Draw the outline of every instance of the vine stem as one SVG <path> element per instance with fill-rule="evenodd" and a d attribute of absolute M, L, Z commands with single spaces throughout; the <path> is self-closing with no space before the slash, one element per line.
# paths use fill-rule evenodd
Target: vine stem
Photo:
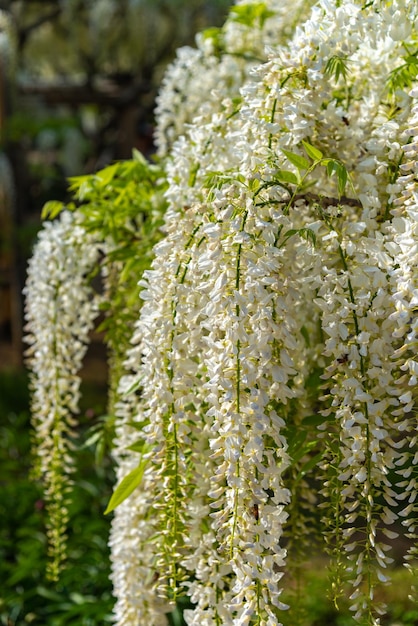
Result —
<path fill-rule="evenodd" d="M 240 356 L 241 345 L 239 337 L 236 342 L 236 409 L 239 416 L 241 409 L 240 399 L 241 391 L 241 354 Z M 234 549 L 234 543 L 238 522 L 238 506 L 239 488 L 235 486 L 234 493 L 234 501 L 233 522 L 230 543 L 230 558 L 233 559 Z M 240 288 L 241 270 L 241 262 L 242 244 L 239 242 L 237 251 L 235 284 L 235 288 L 238 292 Z M 248 215 L 248 211 L 245 211 L 243 217 L 240 232 L 244 231 L 246 222 Z M 238 324 L 239 322 L 240 309 L 239 304 L 236 304 L 235 311 Z M 237 465 L 237 478 L 240 478 L 240 464 L 238 458 Z"/>
<path fill-rule="evenodd" d="M 241 389 L 241 358 L 240 351 L 241 347 L 240 340 L 239 337 L 236 342 L 236 409 L 239 416 L 241 409 L 240 399 Z M 233 522 L 229 548 L 230 559 L 233 559 L 234 549 L 234 543 L 238 522 L 238 504 L 239 488 L 235 486 L 234 493 L 234 499 Z M 242 244 L 239 242 L 238 247 L 236 265 L 235 287 L 238 292 L 240 285 L 241 261 Z M 240 308 L 238 303 L 235 308 L 237 324 L 239 320 Z M 248 212 L 245 212 L 240 232 L 243 232 Z M 240 478 L 240 463 L 238 458 L 237 465 L 237 478 Z"/>
<path fill-rule="evenodd" d="M 369 618 L 372 614 L 371 602 L 371 593 L 373 586 L 371 575 L 371 555 L 370 542 L 369 538 L 372 530 L 372 506 L 370 501 L 371 497 L 371 464 L 369 414 L 367 402 L 362 402 L 366 421 L 365 427 L 366 437 L 366 466 L 367 478 L 365 484 L 367 488 L 363 495 L 366 507 L 366 551 L 367 577 L 367 607 Z M 338 248 L 340 257 L 342 262 L 343 268 L 347 275 L 347 282 L 350 301 L 354 306 L 356 304 L 351 280 L 348 274 L 349 270 L 345 254 L 339 241 Z M 364 358 L 360 351 L 360 347 L 357 340 L 356 342 L 360 359 L 360 363 L 361 383 L 366 394 L 368 391 Z M 354 307 L 352 314 L 357 339 L 360 331 L 358 317 Z"/>

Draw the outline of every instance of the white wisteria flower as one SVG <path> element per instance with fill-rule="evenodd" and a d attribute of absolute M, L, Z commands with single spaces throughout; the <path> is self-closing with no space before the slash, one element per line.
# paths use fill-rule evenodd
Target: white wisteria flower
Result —
<path fill-rule="evenodd" d="M 45 486 L 45 494 L 49 516 L 49 541 L 53 559 L 50 565 L 52 577 L 56 577 L 62 561 L 65 557 L 68 493 L 68 486 L 73 469 L 72 450 L 78 407 L 80 380 L 79 373 L 89 340 L 89 335 L 98 312 L 99 299 L 92 290 L 88 278 L 95 268 L 99 257 L 99 247 L 91 235 L 87 234 L 81 223 L 70 212 L 64 212 L 56 222 L 47 222 L 40 234 L 28 267 L 28 276 L 24 292 L 26 297 L 26 336 L 28 364 L 31 371 L 30 383 L 32 392 L 31 408 L 38 454 L 38 470 Z"/>

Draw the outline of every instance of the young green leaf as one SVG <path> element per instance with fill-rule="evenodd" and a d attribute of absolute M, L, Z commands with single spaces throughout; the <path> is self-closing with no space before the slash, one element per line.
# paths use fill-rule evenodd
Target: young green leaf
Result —
<path fill-rule="evenodd" d="M 126 390 L 125 395 L 127 396 L 137 391 L 137 390 L 141 388 L 142 384 L 142 382 L 140 378 L 139 380 L 137 380 Z"/>
<path fill-rule="evenodd" d="M 133 450 L 131 451 L 137 452 L 142 454 L 144 450 L 144 445 L 146 445 L 143 439 L 138 439 L 138 440 L 127 448 L 129 450 Z"/>
<path fill-rule="evenodd" d="M 415 81 L 418 75 L 418 50 L 412 54 L 408 54 L 407 56 L 403 57 L 404 63 L 390 72 L 387 81 L 387 86 L 390 92 L 393 94 L 399 89 L 405 90 L 411 87 L 413 82 Z"/>
<path fill-rule="evenodd" d="M 345 189 L 348 178 L 348 173 L 344 165 L 340 162 L 336 160 L 332 159 L 327 159 L 322 162 L 326 165 L 327 176 L 331 177 L 335 173 L 337 177 L 338 193 L 340 197 L 344 194 Z"/>
<path fill-rule="evenodd" d="M 285 242 L 291 237 L 299 232 L 299 230 L 297 229 L 291 229 L 287 231 L 286 231 L 283 236 L 283 243 Z"/>
<path fill-rule="evenodd" d="M 132 151 L 133 160 L 147 167 L 148 167 L 148 164 L 146 159 L 142 153 L 138 150 L 135 147 Z"/>
<path fill-rule="evenodd" d="M 302 141 L 302 143 L 307 154 L 312 160 L 316 161 L 320 161 L 323 157 L 323 153 L 318 149 L 307 142 L 306 141 Z"/>
<path fill-rule="evenodd" d="M 325 159 L 323 162 L 324 165 L 326 165 L 326 169 L 328 177 L 330 177 L 335 173 L 337 172 L 338 166 L 338 162 L 333 159 Z"/>
<path fill-rule="evenodd" d="M 335 55 L 328 60 L 325 69 L 325 74 L 330 76 L 334 76 L 336 83 L 339 79 L 341 76 L 345 82 L 349 73 L 348 62 L 348 58 Z"/>
<path fill-rule="evenodd" d="M 299 454 L 301 450 L 304 451 L 305 447 L 304 446 L 307 436 L 307 432 L 300 430 L 298 431 L 295 426 L 291 426 L 288 430 L 287 441 L 288 439 L 288 453 L 291 458 L 295 461 L 299 460 Z M 302 455 L 305 453 L 302 451 Z"/>
<path fill-rule="evenodd" d="M 289 453 L 294 463 L 298 463 L 301 459 L 310 453 L 312 449 L 316 446 L 316 442 L 314 441 L 303 443 L 301 439 L 301 444 L 297 448 L 293 449 L 292 454 Z"/>
<path fill-rule="evenodd" d="M 267 8 L 266 3 L 262 2 L 257 2 L 251 3 L 252 2 L 236 6 L 231 8 L 231 17 L 233 21 L 243 24 L 249 27 L 253 27 L 258 20 L 261 27 L 263 26 L 266 19 L 274 15 L 275 13 Z"/>
<path fill-rule="evenodd" d="M 115 163 L 101 170 L 97 174 L 97 178 L 100 182 L 101 186 L 105 187 L 112 181 L 116 174 L 119 167 L 119 163 Z"/>
<path fill-rule="evenodd" d="M 298 185 L 300 182 L 300 176 L 296 175 L 294 172 L 286 170 L 278 170 L 276 173 L 276 178 L 281 182 L 293 184 Z"/>
<path fill-rule="evenodd" d="M 347 181 L 348 175 L 346 168 L 341 164 L 339 164 L 339 167 L 337 171 L 338 185 L 338 192 L 340 197 L 343 196 L 345 189 Z"/>
<path fill-rule="evenodd" d="M 301 237 L 312 244 L 314 247 L 316 244 L 316 236 L 313 230 L 312 230 L 308 228 L 300 228 L 298 232 Z"/>
<path fill-rule="evenodd" d="M 188 183 L 190 187 L 193 187 L 195 185 L 197 174 L 200 168 L 200 164 L 199 163 L 195 163 L 197 164 L 194 164 L 190 171 Z"/>
<path fill-rule="evenodd" d="M 324 452 L 320 452 L 311 458 L 303 464 L 296 478 L 296 481 L 300 480 L 322 460 L 324 455 Z"/>
<path fill-rule="evenodd" d="M 310 415 L 303 418 L 302 423 L 303 426 L 318 426 L 323 424 L 328 421 L 331 421 L 333 418 L 333 416 L 327 416 L 325 417 L 319 414 L 312 414 L 314 415 Z"/>
<path fill-rule="evenodd" d="M 118 485 L 111 497 L 104 514 L 107 514 L 111 512 L 131 495 L 135 489 L 139 486 L 142 480 L 149 458 L 142 456 L 139 465 L 126 475 Z"/>
<path fill-rule="evenodd" d="M 305 325 L 303 325 L 300 330 L 301 330 L 301 333 L 305 341 L 307 347 L 310 347 L 311 343 L 310 339 L 310 335 L 308 330 Z"/>
<path fill-rule="evenodd" d="M 285 155 L 288 160 L 300 171 L 301 170 L 307 169 L 311 166 L 310 165 L 309 161 L 304 157 L 300 155 L 287 150 L 282 149 L 282 151 Z"/>
<path fill-rule="evenodd" d="M 47 201 L 42 210 L 41 217 L 43 220 L 48 219 L 53 219 L 63 210 L 64 206 L 62 202 L 56 201 Z"/>

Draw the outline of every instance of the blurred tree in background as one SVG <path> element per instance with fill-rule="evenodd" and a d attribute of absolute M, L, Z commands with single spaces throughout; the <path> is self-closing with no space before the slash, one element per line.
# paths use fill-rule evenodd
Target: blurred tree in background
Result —
<path fill-rule="evenodd" d="M 19 364 L 21 360 L 21 309 L 20 294 L 24 279 L 26 261 L 39 221 L 41 206 L 52 198 L 66 201 L 67 195 L 66 177 L 96 170 L 114 160 L 130 158 L 133 146 L 148 156 L 153 152 L 153 112 L 155 96 L 165 68 L 179 46 L 193 45 L 195 33 L 207 26 L 222 24 L 231 0 L 0 0 L 0 354 L 2 362 Z"/>

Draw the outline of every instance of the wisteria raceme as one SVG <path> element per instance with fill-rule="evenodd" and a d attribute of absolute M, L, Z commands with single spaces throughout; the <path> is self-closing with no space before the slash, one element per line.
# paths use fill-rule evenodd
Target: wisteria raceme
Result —
<path fill-rule="evenodd" d="M 168 623 L 166 615 L 170 608 L 169 603 L 162 600 L 155 594 L 156 570 L 151 567 L 154 553 L 150 542 L 156 531 L 155 520 L 150 515 L 153 500 L 152 495 L 158 487 L 158 476 L 151 466 L 145 470 L 140 489 L 136 490 L 129 500 L 124 502 L 116 509 L 112 524 L 109 545 L 112 551 L 112 579 L 116 597 L 115 612 L 118 616 L 118 623 L 127 625 L 140 621 L 164 626 Z M 126 455 L 126 450 L 132 445 L 138 442 L 138 429 L 133 426 L 138 402 L 135 395 L 131 393 L 114 405 L 117 416 L 117 429 L 118 447 L 114 449 L 113 454 L 118 463 L 117 479 L 121 479 L 137 465 L 137 459 Z M 119 393 L 126 392 L 133 382 L 133 375 L 127 376 L 121 381 Z"/>
<path fill-rule="evenodd" d="M 398 386 L 399 408 L 394 414 L 398 429 L 410 435 L 405 438 L 403 453 L 397 463 L 398 473 L 403 480 L 398 484 L 403 507 L 399 514 L 403 519 L 402 523 L 411 539 L 415 541 L 406 557 L 407 564 L 416 575 L 417 539 L 416 525 L 418 509 L 417 497 L 418 489 L 417 418 L 414 412 L 417 396 L 417 349 L 418 345 L 417 334 L 418 281 L 417 277 L 418 257 L 417 232 L 418 227 L 417 182 L 411 174 L 417 171 L 417 151 L 418 107 L 414 102 L 411 118 L 405 132 L 405 138 L 412 138 L 403 148 L 407 161 L 401 168 L 402 175 L 397 179 L 401 187 L 401 195 L 394 203 L 394 216 L 390 232 L 392 236 L 391 249 L 395 254 L 396 262 L 391 277 L 392 299 L 395 309 L 391 316 L 395 324 L 394 334 L 400 345 L 393 355 L 398 370 L 399 376 L 396 382 Z M 415 100 L 418 96 L 416 87 L 410 94 Z"/>
<path fill-rule="evenodd" d="M 284 6 L 280 0 L 271 0 L 259 4 L 259 8 L 251 15 L 252 2 L 239 2 L 235 19 L 228 19 L 222 29 L 210 29 L 197 35 L 196 40 L 197 48 L 185 47 L 178 50 L 177 57 L 166 73 L 157 99 L 156 116 L 156 141 L 160 155 L 168 156 L 175 140 L 193 131 L 193 126 L 200 125 L 222 123 L 226 115 L 233 115 L 240 98 L 239 91 L 244 82 L 251 79 L 251 70 L 266 59 L 266 46 L 276 46 L 287 39 L 295 28 L 299 15 L 312 4 L 312 0 L 297 0 L 290 6 Z M 250 20 L 246 24 L 245 11 L 246 4 L 249 8 Z M 253 21 L 257 27 L 253 28 Z"/>
<path fill-rule="evenodd" d="M 49 520 L 49 538 L 52 555 L 51 574 L 55 578 L 65 554 L 68 494 L 68 487 L 73 467 L 71 451 L 76 427 L 75 415 L 78 411 L 80 379 L 78 375 L 89 339 L 89 334 L 98 311 L 98 299 L 94 295 L 87 278 L 98 262 L 99 247 L 70 213 L 66 212 L 55 222 L 46 224 L 40 235 L 30 262 L 25 290 L 26 302 L 26 341 L 30 346 L 27 351 L 28 362 L 31 372 L 30 381 L 32 392 L 32 415 L 38 454 L 38 470 L 44 484 Z"/>
<path fill-rule="evenodd" d="M 303 566 L 325 537 L 318 552 L 329 551 L 332 599 L 348 595 L 354 618 L 362 624 L 377 625 L 386 608 L 375 600 L 380 585 L 389 584 L 393 552 L 399 534 L 406 545 L 405 564 L 416 574 L 418 454 L 416 428 L 418 269 L 417 185 L 418 121 L 416 65 L 418 6 L 415 0 L 372 1 L 340 0 L 299 1 L 285 9 L 282 2 L 271 0 L 260 3 L 242 1 L 233 6 L 224 28 L 199 35 L 197 49 L 183 48 L 166 75 L 157 107 L 157 143 L 168 185 L 163 239 L 154 247 L 154 263 L 138 278 L 142 291 L 138 317 L 118 391 L 115 449 L 119 496 L 128 477 L 141 476 L 140 485 L 116 508 L 110 540 L 117 626 L 165 625 L 169 614 L 186 594 L 191 602 L 183 616 L 189 626 L 302 624 Z"/>
<path fill-rule="evenodd" d="M 329 364 L 324 377 L 331 376 L 331 406 L 340 443 L 340 505 L 344 511 L 344 542 L 350 555 L 347 564 L 354 587 L 352 608 L 358 618 L 375 619 L 372 598 L 375 581 L 385 581 L 388 545 L 375 539 L 381 516 L 388 521 L 388 507 L 374 504 L 380 493 L 393 508 L 399 493 L 386 476 L 404 454 L 392 415 L 399 403 L 394 382 L 396 366 L 389 357 L 398 347 L 392 315 L 394 309 L 388 288 L 394 258 L 385 247 L 388 236 L 380 221 L 391 216 L 389 195 L 397 189 L 391 165 L 403 161 L 399 137 L 407 122 L 404 110 L 389 120 L 370 82 L 360 77 L 365 71 L 381 84 L 396 66 L 397 38 L 384 41 L 375 36 L 388 17 L 369 10 L 367 17 L 354 2 L 335 8 L 322 2 L 296 34 L 288 49 L 270 51 L 270 58 L 241 89 L 242 102 L 237 116 L 210 119 L 186 130 L 172 150 L 169 196 L 171 204 L 167 217 L 167 248 L 171 259 L 181 238 L 170 237 L 170 223 L 178 232 L 179 218 L 193 224 L 186 229 L 200 244 L 191 246 L 187 270 L 181 273 L 167 257 L 164 266 L 174 268 L 191 301 L 195 289 L 201 295 L 200 312 L 194 306 L 193 342 L 200 327 L 204 345 L 199 383 L 208 389 L 206 416 L 211 417 L 208 454 L 218 465 L 209 491 L 212 532 L 205 535 L 206 559 L 216 564 L 218 550 L 228 553 L 229 564 L 224 573 L 231 581 L 233 596 L 219 577 L 220 561 L 210 576 L 200 548 L 198 581 L 191 586 L 196 609 L 187 613 L 188 623 L 246 623 L 256 619 L 278 619 L 271 607 L 281 604 L 274 586 L 281 577 L 273 574 L 285 563 L 278 543 L 270 556 L 262 548 L 272 549 L 262 533 L 279 541 L 287 520 L 288 491 L 281 479 L 290 463 L 285 436 L 286 419 L 294 419 L 283 406 L 271 431 L 271 403 L 286 404 L 286 381 L 290 374 L 280 368 L 280 342 L 289 341 L 296 354 L 288 358 L 291 375 L 293 363 L 305 362 L 297 329 L 287 320 L 297 301 L 288 285 L 282 294 L 269 286 L 285 277 L 303 293 L 304 279 L 316 289 L 322 328 L 328 336 L 322 356 Z M 282 185 L 274 185 L 275 170 L 286 166 L 279 147 L 295 149 L 303 138 L 348 165 L 357 198 L 346 205 L 338 199 L 336 185 L 318 165 L 314 175 L 318 176 L 305 217 L 301 219 Z M 317 274 L 299 267 L 299 280 L 293 276 L 286 254 L 292 245 L 279 237 L 304 225 L 316 234 L 319 265 L 306 255 Z M 340 58 L 346 65 L 340 71 L 350 84 L 352 104 L 337 101 L 332 94 L 339 77 L 328 61 L 342 39 L 341 30 L 346 34 Z M 281 460 L 274 460 L 270 471 L 262 437 L 271 437 Z M 171 297 L 176 313 L 189 305 L 175 289 Z M 350 541 L 358 521 L 365 519 L 365 539 Z M 269 493 L 279 497 L 271 514 L 281 521 L 272 526 Z M 164 331 L 169 344 L 177 332 L 174 325 Z M 282 323 L 269 325 L 269 306 Z M 162 279 L 158 271 L 148 279 L 161 287 Z M 141 323 L 150 329 L 147 310 L 143 310 Z M 161 317 L 152 317 L 152 324 L 161 329 Z M 262 592 L 263 579 L 270 581 L 270 590 Z M 229 167 L 239 172 L 238 185 Z M 361 154 L 363 144 L 371 156 Z M 264 261 L 269 249 L 274 255 Z M 245 564 L 239 555 L 244 548 Z M 155 401 L 162 402 L 155 390 Z M 144 367 L 151 365 L 145 356 Z M 268 480 L 276 481 L 274 490 Z"/>

